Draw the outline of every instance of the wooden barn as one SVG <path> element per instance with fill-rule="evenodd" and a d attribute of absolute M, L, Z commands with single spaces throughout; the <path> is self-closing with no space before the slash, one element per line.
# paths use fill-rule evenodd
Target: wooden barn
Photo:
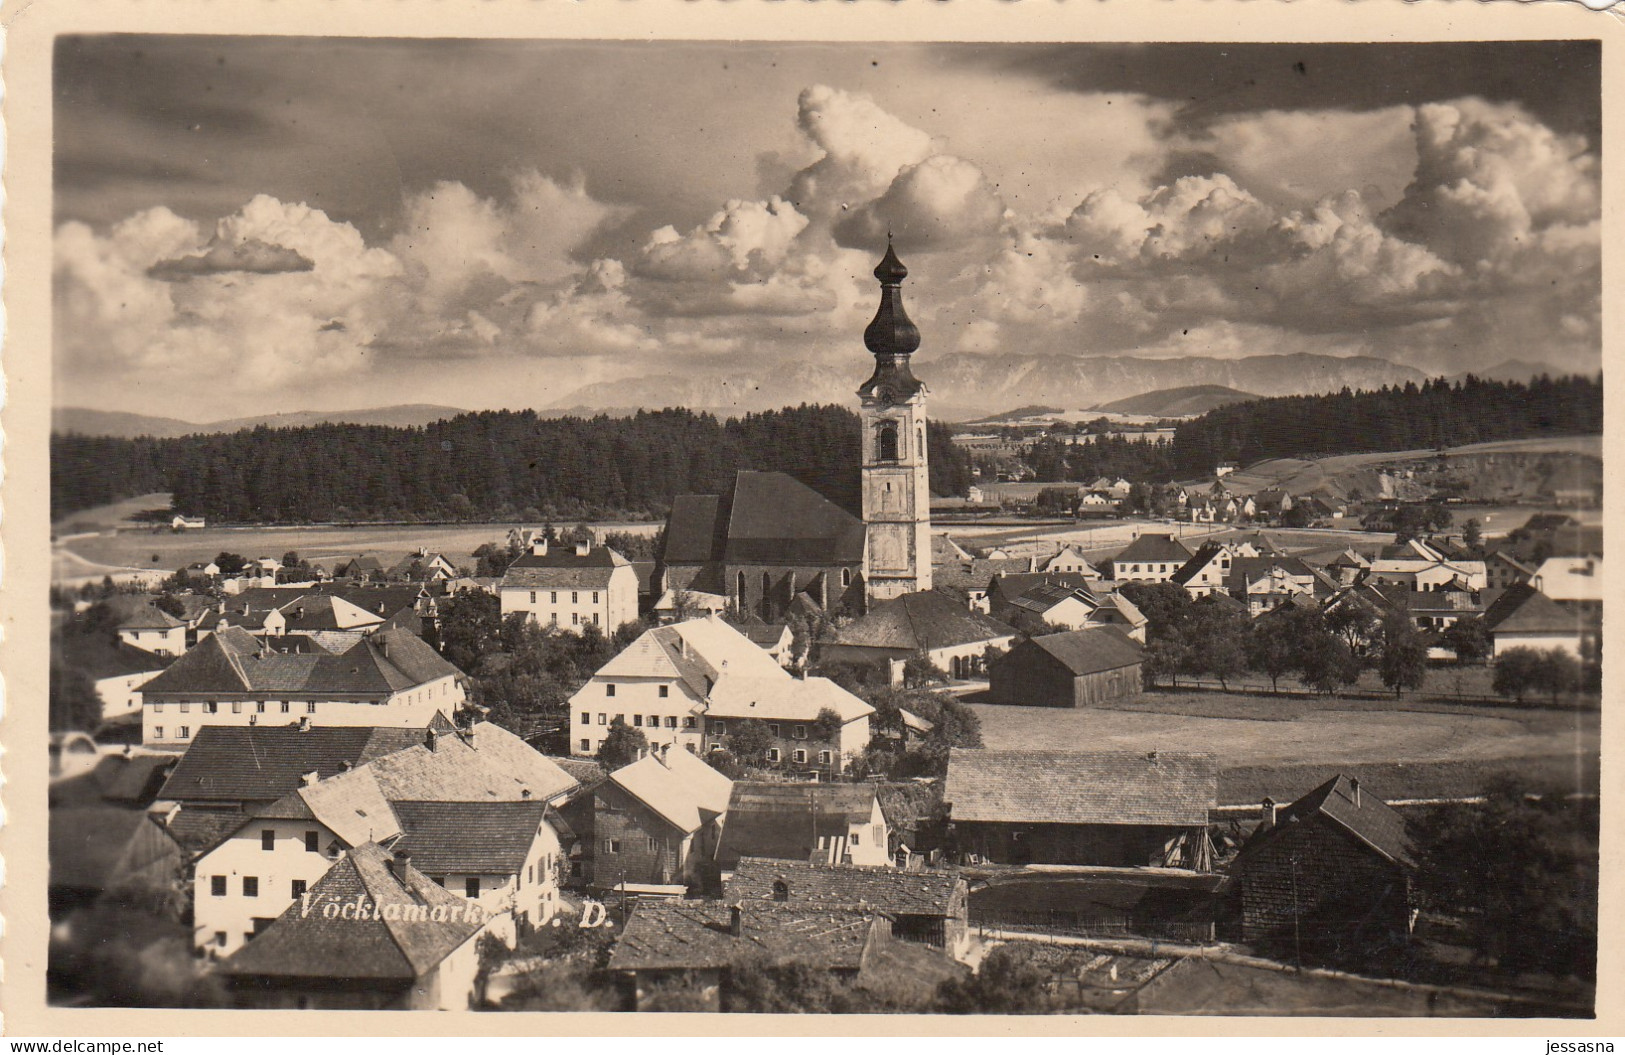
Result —
<path fill-rule="evenodd" d="M 989 665 L 990 702 L 1015 705 L 1080 708 L 1099 705 L 1141 693 L 1144 647 L 1111 625 L 1094 627 L 1026 639 Z"/>
<path fill-rule="evenodd" d="M 1134 867 L 1155 866 L 1205 871 L 1211 868 L 1211 849 L 1206 828 L 1217 799 L 1217 760 L 1211 754 L 1174 752 L 1122 752 L 1006 751 L 954 748 L 950 753 L 943 800 L 950 819 L 949 845 L 964 861 L 1012 864 L 1060 864 Z"/>
<path fill-rule="evenodd" d="M 1242 941 L 1284 947 L 1299 942 L 1304 950 L 1350 944 L 1405 940 L 1411 925 L 1413 873 L 1416 868 L 1403 816 L 1354 778 L 1338 775 L 1281 810 L 1266 798 L 1261 822 L 1229 869 L 1239 892 Z"/>

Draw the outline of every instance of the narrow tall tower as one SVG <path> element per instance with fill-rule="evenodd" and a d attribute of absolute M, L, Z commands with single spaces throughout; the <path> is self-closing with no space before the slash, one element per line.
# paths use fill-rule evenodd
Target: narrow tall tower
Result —
<path fill-rule="evenodd" d="M 930 500 L 926 438 L 925 385 L 911 373 L 910 356 L 919 346 L 921 336 L 902 305 L 901 284 L 909 273 L 896 256 L 889 239 L 886 254 L 874 272 L 881 285 L 880 309 L 864 333 L 865 344 L 876 360 L 874 372 L 859 389 L 862 430 L 863 517 L 866 525 L 865 578 L 870 601 L 884 600 L 910 592 L 931 589 Z"/>

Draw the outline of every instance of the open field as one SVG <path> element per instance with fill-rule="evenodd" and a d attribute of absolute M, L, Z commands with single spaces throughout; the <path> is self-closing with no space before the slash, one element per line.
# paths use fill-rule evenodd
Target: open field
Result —
<path fill-rule="evenodd" d="M 1314 700 L 1235 694 L 1153 692 L 1112 707 L 1078 710 L 970 704 L 981 719 L 985 745 L 992 749 L 1018 749 L 1040 743 L 1079 750 L 1202 751 L 1218 755 L 1223 773 L 1221 802 L 1258 802 L 1259 789 L 1285 802 L 1314 785 L 1297 786 L 1310 775 L 1359 766 L 1378 766 L 1383 778 L 1376 785 L 1386 797 L 1406 798 L 1477 793 L 1488 775 L 1506 771 L 1532 783 L 1579 781 L 1594 790 L 1600 743 L 1600 716 L 1597 711 L 1458 705 L 1425 701 Z"/>

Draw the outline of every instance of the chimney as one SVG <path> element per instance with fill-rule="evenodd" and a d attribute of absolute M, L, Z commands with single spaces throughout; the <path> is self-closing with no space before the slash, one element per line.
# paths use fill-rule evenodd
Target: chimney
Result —
<path fill-rule="evenodd" d="M 409 852 L 402 850 L 394 850 L 389 861 L 389 869 L 393 877 L 398 881 L 404 884 L 411 859 Z"/>
<path fill-rule="evenodd" d="M 533 537 L 531 545 L 533 555 L 542 556 L 546 556 L 548 552 L 548 541 L 545 533 L 540 533 Z"/>
<path fill-rule="evenodd" d="M 741 937 L 743 932 L 742 905 L 736 901 L 730 908 L 730 934 L 734 937 Z"/>
<path fill-rule="evenodd" d="M 1149 763 L 1155 765 L 1157 762 L 1158 756 L 1158 752 L 1154 750 L 1147 752 L 1146 758 Z"/>
<path fill-rule="evenodd" d="M 313 770 L 302 774 L 300 778 L 301 782 L 301 786 L 310 786 L 316 783 L 320 779 L 318 771 Z"/>
<path fill-rule="evenodd" d="M 1261 828 L 1265 830 L 1272 829 L 1276 823 L 1276 804 L 1271 798 L 1265 797 L 1261 804 Z"/>
<path fill-rule="evenodd" d="M 575 544 L 575 554 L 579 557 L 585 557 L 589 554 L 592 544 L 590 539 L 578 539 Z"/>
<path fill-rule="evenodd" d="M 298 729 L 302 732 L 306 732 L 310 730 L 311 726 L 309 717 L 306 715 L 300 717 L 298 721 Z"/>
<path fill-rule="evenodd" d="M 380 654 L 385 659 L 389 659 L 389 640 L 387 635 L 381 634 L 375 638 L 378 642 Z"/>
<path fill-rule="evenodd" d="M 424 742 L 424 746 L 432 752 L 436 750 L 438 737 L 437 731 L 431 728 L 426 731 Z"/>
<path fill-rule="evenodd" d="M 1350 781 L 1353 803 L 1357 809 L 1362 807 L 1362 799 L 1360 781 L 1356 778 L 1351 778 Z"/>
<path fill-rule="evenodd" d="M 532 798 L 532 791 L 528 788 L 523 788 L 521 791 L 522 801 L 530 801 Z"/>

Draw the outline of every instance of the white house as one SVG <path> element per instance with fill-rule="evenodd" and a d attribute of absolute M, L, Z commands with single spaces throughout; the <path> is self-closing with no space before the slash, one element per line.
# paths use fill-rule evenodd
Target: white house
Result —
<path fill-rule="evenodd" d="M 1559 602 L 1592 602 L 1600 605 L 1603 599 L 1603 575 L 1601 558 L 1588 556 L 1549 557 L 1536 568 L 1529 583 L 1551 600 Z"/>
<path fill-rule="evenodd" d="M 466 698 L 462 674 L 413 633 L 395 628 L 375 632 L 342 654 L 277 652 L 238 626 L 211 635 L 143 686 L 143 742 L 149 745 L 185 746 L 201 726 L 307 723 L 311 725 L 422 727 L 438 712 L 454 714 Z"/>
<path fill-rule="evenodd" d="M 595 755 L 616 720 L 642 731 L 652 748 L 663 753 L 675 748 L 701 755 L 729 747 L 728 737 L 744 719 L 761 719 L 775 743 L 767 759 L 821 774 L 840 772 L 843 756 L 868 746 L 870 705 L 825 678 L 791 676 L 770 654 L 720 618 L 710 616 L 648 630 L 599 670 L 571 699 L 571 746 L 574 756 Z M 820 738 L 816 719 L 826 707 L 837 715 L 841 723 L 831 739 Z"/>
<path fill-rule="evenodd" d="M 1093 577 L 1099 574 L 1076 546 L 1067 545 L 1062 547 L 1056 554 L 1039 564 L 1038 571 L 1044 573 L 1070 573 L 1081 574 Z"/>
<path fill-rule="evenodd" d="M 145 604 L 136 609 L 117 626 L 118 639 L 126 645 L 164 657 L 180 656 L 187 651 L 185 622 L 151 604 Z"/>
<path fill-rule="evenodd" d="M 177 531 L 203 529 L 206 525 L 206 518 L 200 516 L 192 517 L 178 514 L 172 517 L 171 526 L 172 530 Z"/>
<path fill-rule="evenodd" d="M 533 539 L 531 551 L 508 567 L 499 587 L 502 616 L 524 611 L 537 623 L 578 631 L 586 625 L 598 626 L 605 634 L 638 617 L 638 576 L 628 560 L 613 550 L 584 541 L 568 546 L 550 545 L 544 535 Z"/>

